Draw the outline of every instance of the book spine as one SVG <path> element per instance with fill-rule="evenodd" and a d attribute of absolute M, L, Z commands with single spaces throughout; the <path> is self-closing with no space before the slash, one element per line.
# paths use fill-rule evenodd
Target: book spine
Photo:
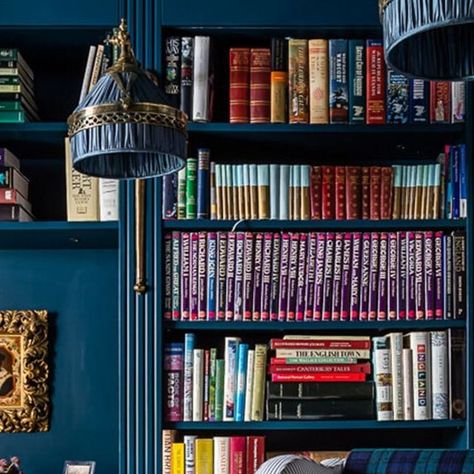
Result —
<path fill-rule="evenodd" d="M 322 307 L 322 320 L 328 321 L 332 319 L 332 308 L 333 286 L 334 277 L 333 276 L 334 261 L 335 247 L 335 237 L 334 233 L 328 232 L 326 236 L 326 248 L 324 272 L 324 283 Z"/>
<path fill-rule="evenodd" d="M 424 304 L 425 318 L 430 320 L 435 318 L 435 311 L 434 307 L 435 299 L 435 293 L 434 254 L 434 236 L 432 231 L 425 231 L 423 234 L 423 242 L 422 246 L 424 249 L 422 257 L 422 261 L 424 265 L 424 269 L 422 277 L 424 278 L 423 286 L 424 292 L 423 296 L 424 300 Z"/>
<path fill-rule="evenodd" d="M 269 165 L 257 165 L 258 177 L 258 219 L 268 219 L 270 216 L 270 212 L 269 193 L 270 189 Z"/>
<path fill-rule="evenodd" d="M 224 388 L 225 366 L 225 359 L 216 359 L 216 388 L 215 411 L 215 422 L 223 421 L 224 401 Z"/>
<path fill-rule="evenodd" d="M 449 389 L 448 366 L 448 335 L 447 331 L 431 331 L 431 367 L 432 407 L 432 419 L 437 420 L 448 419 L 449 413 Z M 457 367 L 452 370 L 460 370 Z"/>
<path fill-rule="evenodd" d="M 361 204 L 361 168 L 357 166 L 349 166 L 345 168 L 345 207 L 346 205 L 345 214 L 347 219 L 362 219 Z"/>
<path fill-rule="evenodd" d="M 232 436 L 230 439 L 230 474 L 246 474 L 246 437 L 242 436 Z"/>
<path fill-rule="evenodd" d="M 279 194 L 280 178 L 280 165 L 272 164 L 269 166 L 270 172 L 270 187 L 269 191 L 270 197 L 270 219 L 279 219 L 279 206 L 278 206 L 280 198 Z"/>
<path fill-rule="evenodd" d="M 307 241 L 307 256 L 305 265 L 306 265 L 307 270 L 304 275 L 305 280 L 304 284 L 303 307 L 304 311 L 303 318 L 305 321 L 309 321 L 313 320 L 313 308 L 315 284 L 316 270 L 317 239 L 317 233 L 313 232 L 308 234 Z M 297 277 L 300 277 L 300 272 Z"/>
<path fill-rule="evenodd" d="M 99 178 L 99 201 L 100 221 L 114 221 L 118 220 L 119 198 L 119 185 L 118 180 Z M 170 178 L 171 184 L 168 189 L 172 200 L 172 204 L 169 200 L 167 204 L 169 206 L 167 214 L 171 218 L 176 218 L 176 189 L 177 181 L 176 183 L 177 175 L 172 173 L 172 178 Z"/>
<path fill-rule="evenodd" d="M 328 41 L 324 39 L 314 39 L 309 41 L 308 45 L 309 57 L 309 86 L 310 92 L 309 96 L 310 124 L 325 124 L 329 123 L 329 113 L 328 68 Z"/>
<path fill-rule="evenodd" d="M 244 421 L 251 421 L 252 396 L 253 392 L 254 368 L 255 353 L 254 349 L 248 350 L 247 363 L 246 385 L 245 392 L 244 417 Z"/>
<path fill-rule="evenodd" d="M 392 123 L 404 124 L 408 123 L 409 117 L 409 81 L 407 77 L 402 74 L 396 72 L 389 67 L 387 70 L 387 102 L 386 106 L 387 110 L 387 123 Z"/>
<path fill-rule="evenodd" d="M 249 348 L 248 344 L 239 344 L 238 348 L 237 359 L 237 372 L 236 379 L 235 402 L 235 415 L 234 417 L 236 422 L 240 422 L 244 421 L 245 401 L 246 385 L 246 374 L 249 369 L 247 366 L 247 361 Z"/>
<path fill-rule="evenodd" d="M 244 210 L 245 208 L 244 215 L 245 219 L 251 219 L 251 204 L 250 181 L 250 170 L 249 165 L 243 164 L 243 177 L 244 199 Z"/>
<path fill-rule="evenodd" d="M 192 119 L 192 101 L 193 79 L 193 69 L 194 47 L 194 37 L 181 37 L 181 58 L 180 81 L 180 109 L 187 115 L 188 119 Z"/>
<path fill-rule="evenodd" d="M 332 356 L 330 357 L 287 357 L 283 358 L 273 357 L 271 359 L 271 365 L 303 365 L 314 364 L 318 365 L 325 364 L 357 364 L 357 359 L 353 357 L 337 356 Z"/>
<path fill-rule="evenodd" d="M 309 100 L 308 85 L 308 41 L 304 39 L 290 39 L 288 43 L 289 85 L 289 108 L 289 123 L 308 123 L 309 119 L 309 109 L 308 104 Z"/>
<path fill-rule="evenodd" d="M 360 283 L 360 299 L 359 320 L 367 320 L 368 318 L 369 305 L 370 287 L 371 263 L 371 233 L 363 233 L 362 236 L 361 260 Z"/>
<path fill-rule="evenodd" d="M 378 286 L 378 278 L 380 270 L 379 265 L 379 257 L 380 253 L 379 250 L 380 234 L 375 232 L 371 232 L 370 249 L 370 264 L 369 287 L 368 316 L 368 320 L 377 320 L 377 297 L 379 289 Z"/>
<path fill-rule="evenodd" d="M 192 219 L 196 218 L 197 214 L 197 190 L 196 186 L 197 178 L 197 158 L 188 158 L 186 166 L 186 219 Z"/>
<path fill-rule="evenodd" d="M 351 383 L 356 382 L 364 382 L 367 376 L 363 373 L 334 373 L 330 374 L 324 373 L 311 373 L 299 374 L 283 373 L 285 374 L 277 373 L 271 375 L 271 381 L 274 383 L 294 383 L 335 382 L 347 382 Z"/>
<path fill-rule="evenodd" d="M 180 343 L 167 343 L 164 349 L 164 359 L 163 368 L 165 373 L 166 383 L 166 391 L 165 420 L 171 422 L 177 422 L 183 420 L 183 405 L 182 407 L 183 395 L 182 391 L 183 383 L 184 346 Z"/>
<path fill-rule="evenodd" d="M 429 108 L 430 104 L 429 95 L 429 82 L 421 79 L 410 79 L 410 102 L 409 117 L 410 123 L 427 123 L 429 120 Z"/>
<path fill-rule="evenodd" d="M 225 308 L 225 321 L 233 321 L 235 301 L 235 277 L 236 255 L 236 232 L 229 232 L 227 235 L 227 247 L 226 270 L 226 285 Z"/>
<path fill-rule="evenodd" d="M 225 364 L 224 387 L 224 393 L 223 397 L 224 403 L 223 421 L 235 421 L 235 399 L 237 375 L 237 358 L 240 339 L 236 337 L 225 337 Z"/>
<path fill-rule="evenodd" d="M 453 290 L 454 298 L 454 309 L 453 313 L 454 319 L 466 319 L 466 280 L 465 241 L 465 235 L 460 231 L 453 231 L 453 276 L 454 286 Z"/>
<path fill-rule="evenodd" d="M 344 233 L 335 233 L 334 250 L 333 282 L 332 306 L 331 313 L 331 319 L 337 321 L 341 319 L 341 298 L 342 276 L 342 267 L 344 239 Z"/>
<path fill-rule="evenodd" d="M 288 321 L 294 321 L 295 319 L 296 304 L 297 292 L 297 282 L 298 260 L 298 255 L 300 235 L 299 233 L 290 233 L 290 241 L 288 281 L 288 295 L 287 318 Z"/>
<path fill-rule="evenodd" d="M 179 37 L 168 37 L 165 41 L 165 70 L 166 72 L 165 77 L 164 90 L 172 104 L 176 107 L 179 103 L 180 89 L 180 55 L 181 41 Z"/>
<path fill-rule="evenodd" d="M 415 319 L 416 313 L 416 261 L 415 238 L 415 232 L 407 232 L 407 239 L 406 237 L 407 247 L 407 319 Z"/>
<path fill-rule="evenodd" d="M 321 211 L 322 219 L 334 219 L 335 215 L 334 187 L 335 185 L 335 170 L 333 166 L 321 166 L 322 177 L 322 181 L 321 192 L 322 196 L 321 205 Z"/>
<path fill-rule="evenodd" d="M 348 89 L 348 79 L 347 75 L 348 65 L 348 41 L 343 39 L 331 39 L 329 42 L 329 117 L 330 123 L 347 123 L 349 118 Z"/>
<path fill-rule="evenodd" d="M 193 349 L 193 367 L 192 388 L 193 392 L 192 401 L 192 422 L 198 422 L 203 421 L 203 412 L 204 390 L 204 349 Z"/>
<path fill-rule="evenodd" d="M 181 320 L 190 320 L 190 303 L 191 269 L 190 265 L 191 261 L 191 237 L 189 232 L 183 232 L 181 235 L 181 290 L 180 294 L 181 304 Z"/>
<path fill-rule="evenodd" d="M 251 417 L 252 421 L 262 421 L 264 414 L 264 405 L 265 383 L 267 352 L 267 346 L 264 344 L 256 344 L 255 347 L 254 380 L 252 398 L 252 404 Z"/>
<path fill-rule="evenodd" d="M 288 278 L 289 270 L 290 248 L 290 235 L 287 233 L 281 233 L 281 244 L 280 267 L 279 297 L 278 321 L 287 321 L 288 297 Z"/>
<path fill-rule="evenodd" d="M 393 406 L 392 379 L 392 373 L 389 342 L 386 336 L 383 337 L 373 337 L 373 366 L 376 394 L 376 409 L 378 421 L 390 421 L 394 419 Z"/>
<path fill-rule="evenodd" d="M 209 197 L 210 191 L 209 168 L 209 149 L 201 148 L 198 151 L 197 187 L 197 219 L 205 219 L 209 218 Z"/>
<path fill-rule="evenodd" d="M 383 48 L 383 44 L 381 40 L 367 40 L 366 45 L 366 92 L 367 124 L 383 124 L 386 122 L 385 103 L 385 66 Z"/>
<path fill-rule="evenodd" d="M 198 235 L 198 290 L 198 311 L 197 320 L 207 320 L 207 301 L 208 295 L 207 280 L 208 276 L 207 261 L 208 254 L 207 243 L 207 234 L 204 232 L 199 232 Z"/>
<path fill-rule="evenodd" d="M 164 285 L 163 308 L 163 316 L 166 321 L 172 319 L 172 234 L 168 233 L 164 237 Z"/>
<path fill-rule="evenodd" d="M 318 233 L 317 236 L 316 259 L 315 280 L 313 312 L 313 320 L 321 320 L 323 317 L 323 304 L 325 287 L 324 283 L 324 279 L 326 263 L 326 247 L 327 235 L 324 233 Z"/>
<path fill-rule="evenodd" d="M 453 319 L 454 303 L 454 278 L 453 274 L 454 270 L 453 263 L 453 239 L 452 235 L 447 235 L 443 237 L 445 241 L 444 246 L 444 270 L 445 274 L 444 278 L 445 296 L 445 306 L 444 310 L 446 319 Z"/>
<path fill-rule="evenodd" d="M 174 442 L 171 447 L 171 474 L 184 474 L 185 470 L 184 468 L 185 464 L 184 443 L 180 443 Z"/>
<path fill-rule="evenodd" d="M 371 365 L 369 361 L 365 363 L 347 364 L 271 364 L 268 369 L 268 374 L 285 373 L 324 373 L 328 374 L 337 373 L 358 373 L 371 374 Z M 292 395 L 280 393 L 275 398 L 305 398 L 302 389 Z M 340 398 L 345 397 L 352 398 L 349 391 L 340 390 L 343 392 L 336 397 L 336 390 L 332 389 L 331 396 Z M 321 394 L 322 399 L 330 394 Z M 267 393 L 267 398 L 271 398 L 269 393 Z M 289 386 L 280 385 L 280 387 L 287 387 Z M 318 398 L 316 393 L 313 398 Z M 319 387 L 315 382 L 314 386 Z M 367 397 L 369 398 L 371 394 Z"/>
<path fill-rule="evenodd" d="M 231 187 L 230 189 L 232 194 L 232 212 L 234 219 L 240 219 L 239 212 L 239 194 L 238 196 L 239 185 L 243 184 L 239 182 L 239 165 L 231 165 L 232 172 L 232 176 Z"/>
<path fill-rule="evenodd" d="M 443 255 L 444 252 L 443 245 L 444 240 L 442 231 L 436 231 L 434 234 L 434 267 L 433 271 L 434 275 L 434 319 L 445 319 L 444 305 L 445 291 L 443 274 L 445 273 L 445 267 L 444 269 L 445 261 Z"/>
<path fill-rule="evenodd" d="M 321 203 L 322 197 L 321 193 L 322 183 L 321 166 L 311 166 L 311 174 L 310 197 L 311 219 L 321 219 Z"/>
<path fill-rule="evenodd" d="M 79 100 L 79 103 L 81 103 L 87 94 L 89 88 L 90 80 L 94 63 L 94 59 L 96 54 L 96 46 L 91 45 L 89 49 L 86 65 L 86 67 L 83 78 Z"/>
<path fill-rule="evenodd" d="M 371 196 L 370 189 L 370 167 L 364 166 L 361 170 L 361 205 L 362 219 L 369 219 L 370 217 Z"/>
<path fill-rule="evenodd" d="M 365 84 L 365 74 L 366 68 L 365 63 L 366 57 L 364 40 L 348 40 L 348 46 L 349 80 L 348 88 L 349 96 L 349 123 L 365 123 L 365 116 L 366 100 L 365 95 L 366 91 Z"/>
<path fill-rule="evenodd" d="M 371 166 L 370 169 L 370 219 L 375 220 L 379 220 L 381 216 L 380 212 L 381 194 L 381 167 L 377 166 Z"/>
<path fill-rule="evenodd" d="M 247 455 L 246 474 L 255 474 L 259 468 L 265 461 L 265 436 L 255 436 L 247 436 Z"/>
<path fill-rule="evenodd" d="M 190 257 L 190 297 L 189 295 L 190 303 L 190 320 L 197 320 L 199 311 L 199 252 L 198 254 L 199 246 L 199 232 L 191 232 L 190 235 L 191 244 Z"/>
<path fill-rule="evenodd" d="M 230 99 L 229 118 L 230 123 L 248 123 L 250 119 L 250 48 L 231 48 L 229 52 L 230 76 L 229 82 L 230 86 L 229 95 Z"/>
<path fill-rule="evenodd" d="M 341 166 L 336 166 L 335 169 L 335 218 L 338 220 L 342 220 L 346 218 L 346 200 L 345 202 L 346 194 L 346 188 L 345 190 L 346 182 L 346 171 L 345 167 Z"/>
<path fill-rule="evenodd" d="M 379 263 L 378 276 L 377 301 L 377 320 L 387 320 L 387 302 L 388 264 L 388 235 L 385 231 L 379 234 L 379 255 L 378 259 Z"/>
<path fill-rule="evenodd" d="M 225 314 L 226 308 L 226 287 L 227 265 L 227 242 L 228 234 L 225 232 L 218 232 L 218 244 L 217 267 L 216 301 L 217 305 L 216 312 L 216 320 L 225 320 L 226 318 Z"/>
<path fill-rule="evenodd" d="M 206 348 L 203 352 L 203 383 L 202 381 L 203 389 L 203 416 L 202 421 L 209 422 L 209 399 L 210 377 L 210 350 Z"/>
<path fill-rule="evenodd" d="M 213 440 L 209 439 L 197 438 L 195 441 L 195 474 L 213 474 Z"/>
<path fill-rule="evenodd" d="M 302 165 L 300 168 L 300 191 L 301 197 L 300 220 L 310 220 L 310 181 L 311 167 L 308 165 Z"/>
<path fill-rule="evenodd" d="M 184 340 L 184 370 L 183 393 L 183 421 L 193 421 L 193 369 L 193 355 L 195 344 L 195 336 L 191 333 L 186 333 Z"/>
<path fill-rule="evenodd" d="M 172 446 L 175 441 L 177 436 L 177 430 L 163 429 L 162 432 L 162 474 L 172 474 Z"/>
<path fill-rule="evenodd" d="M 393 172 L 393 176 L 392 199 L 392 205 L 390 210 L 391 212 L 391 219 L 401 219 L 401 205 L 402 183 L 402 166 L 398 165 L 392 165 Z"/>
<path fill-rule="evenodd" d="M 194 435 L 183 435 L 184 450 L 184 454 L 185 474 L 195 474 L 195 441 L 198 437 Z"/>
<path fill-rule="evenodd" d="M 273 233 L 273 241 L 271 271 L 271 278 L 270 301 L 270 320 L 278 320 L 279 302 L 279 293 L 280 271 L 281 247 L 280 233 Z"/>
<path fill-rule="evenodd" d="M 350 281 L 349 285 L 350 289 L 349 302 L 349 316 L 350 320 L 355 321 L 359 320 L 360 300 L 361 272 L 361 262 L 362 240 L 362 235 L 359 231 L 352 234 L 352 244 L 350 264 L 351 265 L 350 276 Z"/>
<path fill-rule="evenodd" d="M 448 330 L 449 338 L 449 367 L 454 368 L 455 366 L 456 370 L 449 370 L 449 419 L 465 419 L 466 415 L 466 343 L 465 330 L 452 328 Z"/>
<path fill-rule="evenodd" d="M 408 279 L 408 260 L 407 237 L 407 232 L 401 232 L 398 234 L 399 240 L 399 248 L 398 252 L 399 258 L 398 291 L 398 319 L 407 319 L 407 315 Z"/>
<path fill-rule="evenodd" d="M 187 182 L 186 178 L 187 170 L 187 166 L 181 169 L 178 173 L 177 184 L 177 219 L 186 219 L 186 194 Z"/>
<path fill-rule="evenodd" d="M 259 207 L 258 186 L 257 169 L 257 165 L 253 164 L 249 166 L 250 190 L 250 200 L 251 214 L 250 219 L 259 219 Z"/>
<path fill-rule="evenodd" d="M 403 361 L 402 357 L 403 347 L 403 337 L 402 333 L 396 332 L 388 334 L 390 351 L 390 362 L 392 374 L 392 389 L 393 411 L 393 420 L 404 420 L 404 394 Z"/>
<path fill-rule="evenodd" d="M 295 320 L 300 321 L 304 321 L 305 307 L 305 294 L 306 272 L 308 256 L 307 257 L 308 249 L 308 234 L 302 232 L 299 236 L 299 240 L 298 263 L 296 277 L 296 303 Z"/>
<path fill-rule="evenodd" d="M 446 81 L 430 81 L 430 123 L 450 123 L 451 119 L 451 89 L 450 82 Z"/>
<path fill-rule="evenodd" d="M 230 474 L 230 437 L 213 437 L 214 447 L 214 467 L 213 474 Z"/>
<path fill-rule="evenodd" d="M 264 235 L 261 233 L 257 233 L 255 236 L 254 259 L 253 266 L 253 290 L 252 313 L 252 320 L 257 321 L 261 319 L 262 290 L 262 274 Z"/>
<path fill-rule="evenodd" d="M 404 420 L 413 420 L 413 375 L 412 350 L 408 348 L 403 348 L 402 354 L 403 362 L 403 386 L 404 416 Z"/>
<path fill-rule="evenodd" d="M 270 319 L 271 291 L 272 263 L 272 257 L 273 237 L 272 233 L 266 233 L 264 234 L 261 278 L 261 285 L 262 289 L 261 296 L 261 311 L 260 318 L 263 322 Z"/>
<path fill-rule="evenodd" d="M 180 278 L 181 260 L 180 256 L 181 246 L 181 236 L 180 232 L 172 232 L 172 245 L 171 252 L 172 256 L 171 265 L 171 316 L 172 320 L 179 320 L 181 315 L 181 302 L 180 298 L 181 286 Z"/>
<path fill-rule="evenodd" d="M 370 349 L 349 349 L 345 348 L 337 349 L 331 348 L 327 349 L 323 348 L 309 349 L 300 348 L 296 347 L 297 348 L 280 348 L 275 350 L 275 356 L 278 358 L 312 358 L 345 357 L 350 357 L 356 359 L 368 359 L 370 356 Z"/>
<path fill-rule="evenodd" d="M 253 233 L 249 232 L 245 232 L 244 255 L 244 262 L 243 285 L 243 320 L 248 321 L 252 320 L 253 296 L 253 272 L 254 250 L 254 240 Z"/>
<path fill-rule="evenodd" d="M 250 123 L 270 123 L 270 83 L 271 61 L 271 52 L 269 48 L 252 48 L 250 51 Z"/>
<path fill-rule="evenodd" d="M 466 144 L 462 144 L 458 146 L 459 152 L 459 185 L 460 189 L 459 196 L 459 218 L 467 218 L 467 208 L 468 204 L 467 191 L 467 167 L 466 163 L 467 159 L 466 154 Z"/>
<path fill-rule="evenodd" d="M 286 39 L 276 38 L 272 38 L 271 45 L 271 59 L 272 59 L 270 80 L 271 84 L 270 89 L 270 117 L 272 123 L 285 123 L 287 120 L 287 108 L 288 98 L 287 94 L 288 82 L 288 47 Z"/>
<path fill-rule="evenodd" d="M 241 321 L 243 318 L 244 306 L 243 308 L 244 298 L 244 277 L 245 245 L 245 233 L 241 232 L 237 232 L 236 239 L 235 262 L 235 274 L 234 297 L 234 304 L 233 321 Z"/>
<path fill-rule="evenodd" d="M 211 321 L 216 319 L 216 307 L 217 303 L 216 292 L 217 270 L 217 234 L 214 232 L 209 232 L 207 235 L 207 297 L 207 320 Z"/>
<path fill-rule="evenodd" d="M 392 167 L 381 167 L 380 192 L 380 219 L 387 220 L 391 218 L 392 212 L 392 184 L 393 172 Z"/>
<path fill-rule="evenodd" d="M 465 81 L 452 81 L 451 84 L 451 123 L 463 123 L 465 120 Z"/>
<path fill-rule="evenodd" d="M 280 178 L 279 183 L 279 203 L 278 207 L 279 211 L 279 219 L 284 220 L 289 219 L 289 198 L 290 176 L 290 169 L 289 165 L 279 165 L 279 174 Z"/>
<path fill-rule="evenodd" d="M 193 96 L 192 100 L 193 108 L 192 120 L 199 122 L 205 122 L 209 121 L 210 115 L 210 110 L 209 105 L 210 101 L 209 86 L 210 52 L 210 38 L 206 36 L 196 36 L 194 40 L 194 53 L 193 76 Z"/>
<path fill-rule="evenodd" d="M 210 348 L 209 375 L 209 391 L 208 414 L 208 421 L 214 422 L 216 417 L 216 412 L 215 408 L 216 404 L 216 366 L 217 348 Z"/>
<path fill-rule="evenodd" d="M 396 232 L 390 232 L 388 236 L 388 284 L 387 297 L 388 301 L 387 316 L 389 320 L 394 320 L 398 319 L 398 291 L 404 291 L 404 288 L 398 288 L 399 279 L 398 278 L 399 265 L 398 258 L 398 237 Z"/>

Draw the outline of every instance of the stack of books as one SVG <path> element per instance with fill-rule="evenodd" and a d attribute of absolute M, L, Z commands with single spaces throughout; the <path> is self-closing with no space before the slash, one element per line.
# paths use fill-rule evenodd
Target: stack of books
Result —
<path fill-rule="evenodd" d="M 427 164 L 396 164 L 389 166 L 354 166 L 263 164 L 221 164 L 209 161 L 210 150 L 202 148 L 198 149 L 198 159 L 188 157 L 186 167 L 176 174 L 164 178 L 162 215 L 164 219 L 220 219 L 241 220 L 253 219 L 306 220 L 334 219 L 338 220 L 365 219 L 377 220 L 398 219 L 431 219 L 446 218 L 450 219 L 467 218 L 466 146 L 462 145 L 446 145 L 443 152 Z"/>
<path fill-rule="evenodd" d="M 267 384 L 266 407 L 267 420 L 300 420 L 335 419 L 374 419 L 374 395 L 373 382 L 367 380 L 371 373 L 371 365 L 370 336 L 334 336 L 288 335 L 280 339 L 271 339 L 270 348 L 275 351 L 275 357 L 271 358 L 268 370 L 272 379 Z"/>
<path fill-rule="evenodd" d="M 464 319 L 466 315 L 466 241 L 463 231 L 445 233 L 441 230 L 392 232 L 313 232 L 309 233 L 287 232 L 173 232 L 165 235 L 164 263 L 164 318 L 175 320 L 277 321 L 404 320 Z"/>
<path fill-rule="evenodd" d="M 176 430 L 164 430 L 162 436 L 163 465 L 162 474 L 184 474 L 184 472 L 194 472 L 202 474 L 225 474 L 236 473 L 255 474 L 257 470 L 265 460 L 265 437 L 252 435 L 246 436 L 216 436 L 212 438 L 201 438 L 195 435 L 183 435 L 180 439 Z"/>
<path fill-rule="evenodd" d="M 33 221 L 31 204 L 28 200 L 29 194 L 29 181 L 20 171 L 20 162 L 18 158 L 6 148 L 0 148 L 0 221 Z"/>
<path fill-rule="evenodd" d="M 186 333 L 184 343 L 170 343 L 165 345 L 165 356 L 164 363 L 166 391 L 165 419 L 172 422 L 183 421 L 211 422 L 226 421 L 263 421 L 266 359 L 267 349 L 266 344 L 257 344 L 252 348 L 237 337 L 225 337 L 224 346 L 224 358 L 217 358 L 217 347 L 202 349 L 195 347 L 195 334 Z"/>
<path fill-rule="evenodd" d="M 34 88 L 34 73 L 17 48 L 0 48 L 0 123 L 20 123 L 39 120 L 37 106 L 35 101 Z"/>
<path fill-rule="evenodd" d="M 463 329 L 450 329 L 445 331 L 437 331 L 411 332 L 407 334 L 396 332 L 373 338 L 373 368 L 376 391 L 377 420 L 381 421 L 402 420 L 426 420 L 461 419 L 465 417 L 465 390 L 466 386 L 465 373 L 466 364 L 465 355 L 465 335 Z"/>

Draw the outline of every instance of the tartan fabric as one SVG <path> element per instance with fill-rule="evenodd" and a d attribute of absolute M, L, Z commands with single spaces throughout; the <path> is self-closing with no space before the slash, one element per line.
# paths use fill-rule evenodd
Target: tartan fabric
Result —
<path fill-rule="evenodd" d="M 410 450 L 378 449 L 374 450 L 356 450 L 351 451 L 346 462 L 343 473 L 346 474 L 474 474 L 474 450 L 440 450 L 442 449 Z"/>

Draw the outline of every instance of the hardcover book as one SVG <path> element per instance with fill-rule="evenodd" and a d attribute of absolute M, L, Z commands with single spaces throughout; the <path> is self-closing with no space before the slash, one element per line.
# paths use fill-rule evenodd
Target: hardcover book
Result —
<path fill-rule="evenodd" d="M 367 112 L 367 124 L 386 124 L 385 94 L 385 65 L 382 40 L 366 40 L 366 90 Z"/>
<path fill-rule="evenodd" d="M 349 99 L 349 123 L 365 123 L 366 108 L 365 89 L 365 76 L 366 70 L 365 63 L 366 57 L 365 46 L 365 42 L 361 40 L 352 39 L 348 41 L 348 57 L 349 79 L 348 85 Z"/>
<path fill-rule="evenodd" d="M 288 46 L 289 53 L 288 57 L 289 69 L 289 123 L 308 123 L 309 119 L 308 62 L 308 41 L 304 39 L 290 39 Z"/>
<path fill-rule="evenodd" d="M 348 77 L 347 78 L 348 66 L 347 60 L 348 50 L 348 44 L 347 40 L 339 39 L 331 39 L 329 42 L 329 115 L 330 123 L 347 123 L 349 116 Z"/>
<path fill-rule="evenodd" d="M 328 69 L 328 41 L 324 39 L 313 39 L 309 41 L 309 82 L 310 94 L 309 98 L 310 118 L 310 123 L 315 124 L 325 124 L 329 123 L 329 112 Z"/>
<path fill-rule="evenodd" d="M 269 48 L 252 48 L 250 51 L 250 123 L 270 123 L 270 83 L 271 61 L 271 52 Z"/>
<path fill-rule="evenodd" d="M 229 52 L 230 78 L 229 82 L 230 88 L 229 94 L 230 104 L 229 119 L 230 123 L 248 123 L 250 119 L 250 48 L 231 48 Z"/>

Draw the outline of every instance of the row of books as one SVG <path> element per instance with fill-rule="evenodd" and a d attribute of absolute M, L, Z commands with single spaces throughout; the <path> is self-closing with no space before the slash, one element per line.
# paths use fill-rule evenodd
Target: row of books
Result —
<path fill-rule="evenodd" d="M 174 422 L 179 421 L 263 421 L 265 377 L 267 344 L 257 344 L 252 349 L 238 337 L 226 337 L 224 344 L 224 358 L 217 358 L 217 348 L 200 349 L 196 347 L 194 334 L 186 333 L 184 339 L 184 343 L 170 343 L 165 345 L 164 367 L 166 384 L 165 420 Z"/>
<path fill-rule="evenodd" d="M 265 437 L 253 435 L 249 436 L 216 436 L 212 438 L 202 438 L 195 435 L 186 435 L 179 436 L 177 430 L 163 430 L 162 437 L 162 474 L 183 474 L 187 473 L 206 474 L 255 474 L 260 466 L 265 460 Z"/>
<path fill-rule="evenodd" d="M 0 123 L 21 123 L 29 121 L 39 120 L 34 91 L 34 75 L 32 70 L 20 52 L 17 48 L 0 48 Z"/>
<path fill-rule="evenodd" d="M 373 338 L 373 368 L 376 392 L 377 419 L 381 421 L 402 420 L 439 420 L 465 417 L 465 330 L 451 329 L 444 331 L 422 331 L 405 334 L 397 332 Z"/>
<path fill-rule="evenodd" d="M 164 263 L 164 318 L 169 320 L 284 321 L 390 320 L 417 319 L 463 319 L 466 315 L 466 243 L 463 231 L 426 231 L 376 232 L 314 232 L 308 233 L 286 232 L 277 233 L 227 232 L 173 232 L 165 234 Z"/>
<path fill-rule="evenodd" d="M 20 161 L 10 150 L 0 147 L 0 221 L 33 221 L 32 207 L 29 198 L 29 180 L 20 172 Z"/>
<path fill-rule="evenodd" d="M 357 219 L 412 219 L 467 218 L 466 145 L 452 146 L 446 144 L 444 152 L 439 154 L 437 161 L 429 164 L 378 166 L 323 166 L 272 164 L 220 164 L 209 161 L 210 153 L 208 149 L 198 148 L 198 158 L 187 158 L 186 167 L 177 173 L 164 178 L 162 213 L 164 219 L 278 219 L 282 220 Z"/>

